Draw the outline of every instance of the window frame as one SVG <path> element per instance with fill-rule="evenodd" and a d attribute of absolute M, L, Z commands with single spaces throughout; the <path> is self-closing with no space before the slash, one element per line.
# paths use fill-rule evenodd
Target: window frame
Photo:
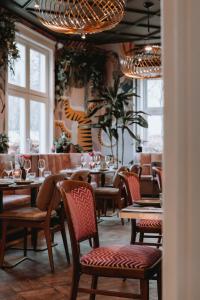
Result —
<path fill-rule="evenodd" d="M 163 106 L 157 107 L 149 107 L 148 104 L 147 82 L 147 81 L 152 79 L 145 79 L 143 80 L 139 80 L 139 89 L 141 97 L 138 102 L 139 109 L 143 110 L 143 111 L 148 114 L 143 116 L 146 118 L 147 122 L 148 120 L 148 115 L 153 116 L 159 116 L 163 117 Z M 142 140 L 147 141 L 148 141 L 148 128 L 140 128 L 138 133 L 142 138 Z M 151 150 L 151 152 L 157 152 L 159 151 L 155 151 Z M 156 79 L 153 80 L 159 80 L 157 79 Z M 159 79 L 160 80 L 164 81 L 161 79 Z M 145 149 L 145 144 L 144 147 Z M 148 149 L 148 145 L 147 148 Z M 146 151 L 148 152 L 148 150 Z"/>
<path fill-rule="evenodd" d="M 6 114 L 6 130 L 8 134 L 8 99 L 9 95 L 19 97 L 25 98 L 25 109 L 26 113 L 25 120 L 26 135 L 25 140 L 25 152 L 29 151 L 28 150 L 27 139 L 30 139 L 30 106 L 31 100 L 46 104 L 45 105 L 45 130 L 47 134 L 45 136 L 45 147 L 44 152 L 47 153 L 49 152 L 53 142 L 54 128 L 54 117 L 53 115 L 54 107 L 54 58 L 55 42 L 30 29 L 25 26 L 21 24 L 17 23 L 16 41 L 25 46 L 26 64 L 25 70 L 26 74 L 26 80 L 25 78 L 26 85 L 25 87 L 21 87 L 14 84 L 10 84 L 8 81 L 8 74 L 7 77 Z M 31 89 L 30 84 L 30 50 L 32 49 L 39 52 L 45 55 L 46 59 L 45 65 L 46 69 L 45 80 L 46 89 L 44 93 L 37 91 Z"/>

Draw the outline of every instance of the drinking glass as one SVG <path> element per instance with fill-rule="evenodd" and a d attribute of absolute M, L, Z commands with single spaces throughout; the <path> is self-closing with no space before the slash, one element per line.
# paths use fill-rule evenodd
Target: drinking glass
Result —
<path fill-rule="evenodd" d="M 25 159 L 24 164 L 24 168 L 26 172 L 26 179 L 28 177 L 28 173 L 31 168 L 31 160 L 27 159 Z"/>
<path fill-rule="evenodd" d="M 43 172 L 45 168 L 45 160 L 43 159 L 39 159 L 38 162 L 38 169 L 39 167 L 41 178 L 43 173 Z"/>
<path fill-rule="evenodd" d="M 47 171 L 49 170 L 45 171 L 44 172 L 44 176 L 45 178 L 51 175 L 51 171 Z"/>
<path fill-rule="evenodd" d="M 6 163 L 5 161 L 5 166 L 4 170 L 6 173 L 9 178 L 12 173 L 14 168 L 13 169 L 13 165 L 12 161 L 7 161 Z"/>
<path fill-rule="evenodd" d="M 21 180 L 22 172 L 23 171 L 19 168 L 15 168 L 15 170 L 13 172 L 13 179 L 16 180 Z"/>
<path fill-rule="evenodd" d="M 29 180 L 33 180 L 34 181 L 36 177 L 36 172 L 30 172 L 29 175 Z"/>

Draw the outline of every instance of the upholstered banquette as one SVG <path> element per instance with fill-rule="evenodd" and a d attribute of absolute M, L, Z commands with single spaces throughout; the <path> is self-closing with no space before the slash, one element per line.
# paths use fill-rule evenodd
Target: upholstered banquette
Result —
<path fill-rule="evenodd" d="M 137 153 L 136 160 L 138 164 L 142 167 L 141 180 L 141 192 L 142 196 L 149 196 L 153 194 L 155 196 L 159 195 L 159 190 L 158 186 L 154 180 L 153 179 L 152 166 L 157 165 L 161 165 L 162 163 L 162 154 L 160 153 Z"/>
<path fill-rule="evenodd" d="M 77 153 L 62 153 L 56 154 L 35 154 L 25 155 L 25 158 L 31 159 L 31 168 L 30 172 L 35 172 L 37 177 L 39 175 L 38 164 L 38 159 L 45 159 L 45 169 L 50 171 L 54 174 L 58 174 L 60 170 L 67 168 L 73 168 L 81 165 L 81 155 L 84 154 Z M 29 190 L 19 190 L 14 192 L 8 192 L 4 193 L 3 198 L 3 205 L 4 209 L 14 209 L 29 205 L 30 205 L 30 194 Z M 5 165 L 5 161 L 13 161 L 13 165 L 18 159 L 19 155 L 15 156 L 16 155 L 4 154 L 0 154 L 0 177 L 7 175 L 4 173 Z M 89 155 L 84 153 L 85 158 L 89 160 Z"/>

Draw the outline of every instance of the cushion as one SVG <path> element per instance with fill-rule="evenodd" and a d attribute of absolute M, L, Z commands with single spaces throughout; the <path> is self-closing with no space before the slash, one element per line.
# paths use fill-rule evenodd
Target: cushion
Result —
<path fill-rule="evenodd" d="M 0 219 L 5 219 L 10 218 L 8 219 L 25 220 L 36 221 L 40 221 L 44 220 L 47 214 L 47 212 L 44 212 L 34 207 L 31 207 L 27 208 L 23 208 L 14 210 L 10 210 L 2 212 L 0 215 Z M 52 211 L 52 216 L 55 216 L 56 212 L 54 211 Z"/>
<path fill-rule="evenodd" d="M 110 195 L 110 196 L 114 195 L 118 195 L 119 191 L 119 189 L 118 188 L 106 187 L 98 187 L 93 191 L 95 192 L 95 196 L 104 195 Z"/>
<path fill-rule="evenodd" d="M 146 219 L 142 219 L 144 220 L 140 220 L 137 222 L 137 226 L 139 230 L 140 230 L 140 229 L 145 231 L 146 230 L 148 231 L 152 229 L 155 233 L 156 229 L 158 232 L 161 232 L 162 228 L 162 221 L 160 220 L 152 219 L 154 220 Z"/>
<path fill-rule="evenodd" d="M 106 267 L 119 269 L 123 268 L 130 269 L 143 269 L 148 268 L 154 264 L 161 256 L 161 251 L 157 249 L 151 247 L 134 245 L 113 245 L 115 246 L 102 247 L 91 250 L 89 253 L 81 257 L 81 264 L 93 267 Z"/>
<path fill-rule="evenodd" d="M 77 241 L 85 240 L 88 236 L 92 236 L 96 234 L 96 225 L 94 208 L 94 204 L 93 195 L 91 191 L 91 190 L 84 186 L 79 186 L 81 187 L 73 188 L 71 192 L 66 195 L 70 212 Z M 65 200 L 64 198 L 63 201 Z"/>

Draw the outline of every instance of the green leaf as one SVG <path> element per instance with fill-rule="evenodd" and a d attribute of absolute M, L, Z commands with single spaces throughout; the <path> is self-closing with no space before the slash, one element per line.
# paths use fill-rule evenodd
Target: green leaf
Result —
<path fill-rule="evenodd" d="M 126 129 L 131 137 L 137 141 L 141 140 L 131 131 L 129 127 L 125 126 L 124 125 L 124 129 Z"/>

